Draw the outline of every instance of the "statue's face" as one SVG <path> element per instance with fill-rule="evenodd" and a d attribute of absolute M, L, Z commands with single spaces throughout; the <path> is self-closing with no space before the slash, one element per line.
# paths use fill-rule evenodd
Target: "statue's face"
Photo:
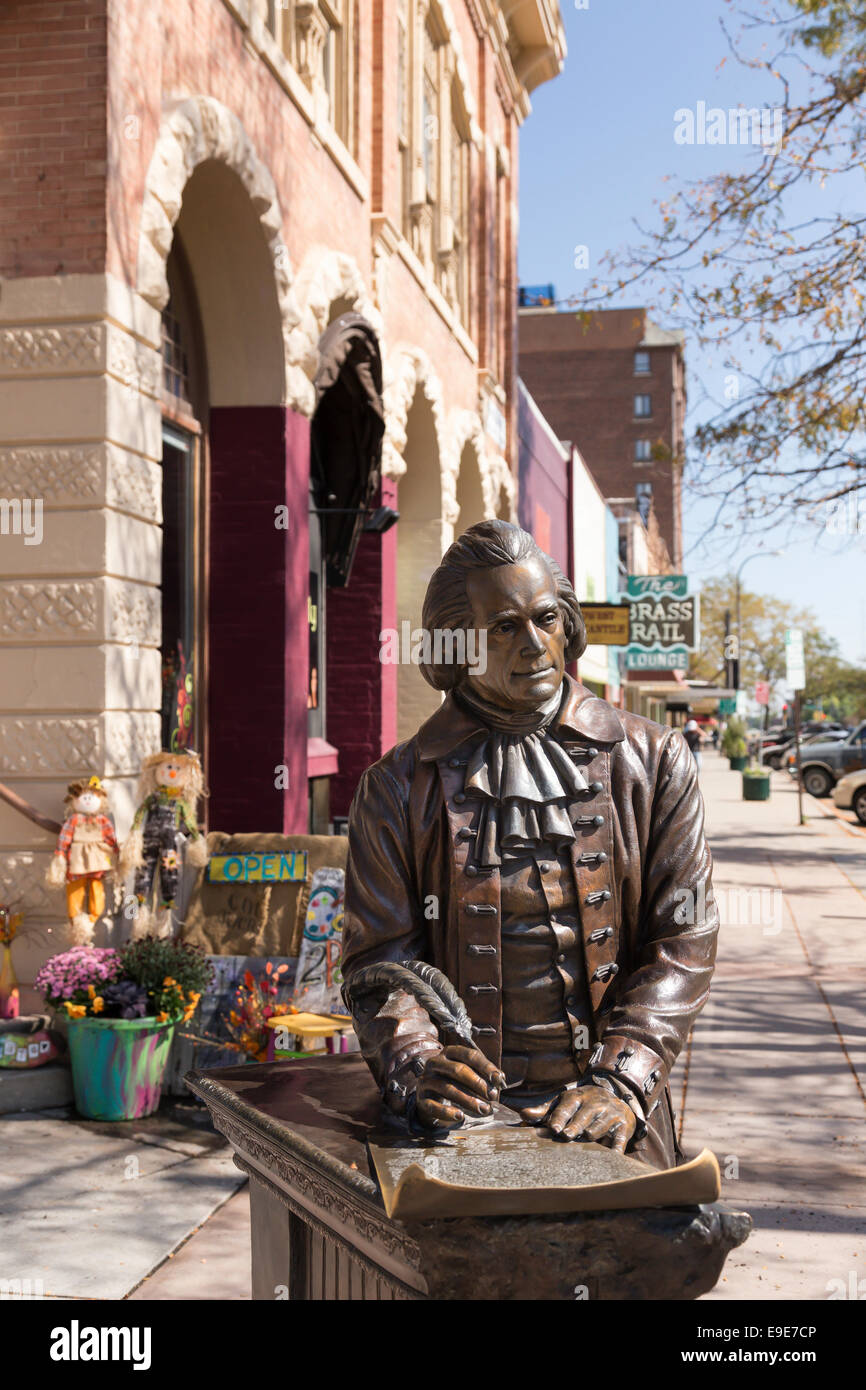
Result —
<path fill-rule="evenodd" d="M 534 556 L 523 562 L 469 572 L 467 594 L 476 628 L 487 632 L 487 665 L 483 674 L 468 672 L 467 679 L 469 686 L 481 696 L 498 704 L 519 711 L 536 709 L 554 696 L 563 682 L 567 639 L 553 578 L 544 562 Z"/>

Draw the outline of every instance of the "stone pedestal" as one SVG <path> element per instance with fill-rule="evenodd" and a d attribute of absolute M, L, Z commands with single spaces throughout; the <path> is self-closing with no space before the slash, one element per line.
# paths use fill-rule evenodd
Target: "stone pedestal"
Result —
<path fill-rule="evenodd" d="M 379 1096 L 362 1057 L 351 1055 L 188 1073 L 187 1083 L 208 1105 L 215 1127 L 232 1142 L 235 1164 L 250 1176 L 254 1299 L 333 1300 L 430 1299 L 517 1300 L 693 1299 L 712 1289 L 729 1251 L 745 1240 L 752 1225 L 749 1216 L 721 1205 L 575 1214 L 562 1217 L 459 1218 L 408 1224 L 388 1219 L 369 1167 L 365 1138 L 379 1122 Z"/>

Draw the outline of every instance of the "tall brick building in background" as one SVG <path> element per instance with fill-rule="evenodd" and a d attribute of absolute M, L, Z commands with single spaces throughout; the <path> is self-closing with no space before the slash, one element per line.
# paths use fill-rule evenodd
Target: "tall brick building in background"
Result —
<path fill-rule="evenodd" d="M 414 666 L 379 662 L 379 631 L 420 622 L 421 594 L 454 532 L 489 516 L 516 517 L 516 255 L 519 127 L 530 111 L 530 91 L 560 72 L 566 47 L 557 0 L 51 0 L 0 5 L 0 112 L 3 130 L 0 235 L 0 498 L 44 508 L 40 542 L 19 532 L 0 534 L 0 779 L 45 814 L 58 815 L 69 780 L 93 772 L 106 780 L 121 835 L 129 825 L 141 759 L 172 740 L 201 749 L 212 794 L 204 809 L 210 830 L 304 832 L 345 811 L 360 772 L 439 703 Z M 0 803 L 3 890 L 36 922 L 56 920 L 62 908 L 43 883 L 52 837 Z M 398 524 L 361 533 L 351 569 L 346 529 L 329 507 L 397 509 Z"/>
<path fill-rule="evenodd" d="M 686 398 L 683 334 L 657 327 L 643 308 L 598 311 L 586 326 L 571 312 L 529 307 L 518 310 L 519 373 L 560 440 L 574 440 L 606 499 L 634 497 L 646 521 L 651 504 L 674 571 L 682 565 L 682 476 Z"/>

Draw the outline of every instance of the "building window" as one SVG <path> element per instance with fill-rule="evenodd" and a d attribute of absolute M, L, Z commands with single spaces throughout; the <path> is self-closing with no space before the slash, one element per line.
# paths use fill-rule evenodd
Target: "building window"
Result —
<path fill-rule="evenodd" d="M 193 414 L 192 397 L 189 380 L 189 368 L 186 351 L 182 339 L 180 322 L 174 311 L 171 298 L 162 313 L 162 342 L 163 390 L 173 408 Z"/>
<path fill-rule="evenodd" d="M 639 439 L 635 441 L 634 461 L 638 463 L 652 462 L 652 448 L 651 441 L 646 439 Z"/>
<path fill-rule="evenodd" d="M 442 231 L 442 277 L 444 293 L 461 318 L 465 321 L 468 299 L 470 153 L 471 149 L 467 125 L 456 94 L 452 89 L 451 104 L 450 141 L 448 155 L 450 166 L 450 182 L 448 216 L 441 219 Z"/>
<path fill-rule="evenodd" d="M 269 0 L 268 24 L 286 57 L 296 69 L 309 90 L 318 98 L 318 114 L 329 122 L 351 153 L 356 154 L 354 122 L 354 63 L 353 0 Z"/>
<path fill-rule="evenodd" d="M 428 19 L 424 27 L 424 43 L 421 141 L 425 194 L 428 203 L 434 206 L 438 205 L 440 200 L 439 161 L 440 101 L 439 58 L 437 44 Z"/>
<path fill-rule="evenodd" d="M 634 353 L 634 374 L 649 374 L 651 369 L 650 360 L 650 352 L 641 350 Z"/>
<path fill-rule="evenodd" d="M 652 414 L 652 399 L 650 394 L 636 394 L 634 397 L 634 418 L 649 418 Z"/>
<path fill-rule="evenodd" d="M 644 526 L 648 526 L 650 513 L 653 499 L 653 487 L 651 483 L 638 483 L 635 488 L 635 503 Z"/>
<path fill-rule="evenodd" d="M 403 234 L 408 235 L 408 211 L 411 189 L 410 120 L 410 70 L 409 13 L 408 0 L 398 0 L 397 17 L 397 69 L 396 80 L 398 155 L 400 179 L 400 202 Z"/>

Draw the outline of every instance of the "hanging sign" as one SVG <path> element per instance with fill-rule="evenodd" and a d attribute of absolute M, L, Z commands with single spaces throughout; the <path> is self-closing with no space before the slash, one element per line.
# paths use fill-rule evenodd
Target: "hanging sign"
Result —
<path fill-rule="evenodd" d="M 586 627 L 588 645 L 602 645 L 627 646 L 629 641 L 630 623 L 630 605 L 626 603 L 608 603 L 580 602 L 581 611 Z"/>
<path fill-rule="evenodd" d="M 699 595 L 689 592 L 687 575 L 628 575 L 626 597 L 630 607 L 629 636 L 625 664 L 628 669 L 683 669 L 688 666 L 689 653 L 699 647 Z"/>

